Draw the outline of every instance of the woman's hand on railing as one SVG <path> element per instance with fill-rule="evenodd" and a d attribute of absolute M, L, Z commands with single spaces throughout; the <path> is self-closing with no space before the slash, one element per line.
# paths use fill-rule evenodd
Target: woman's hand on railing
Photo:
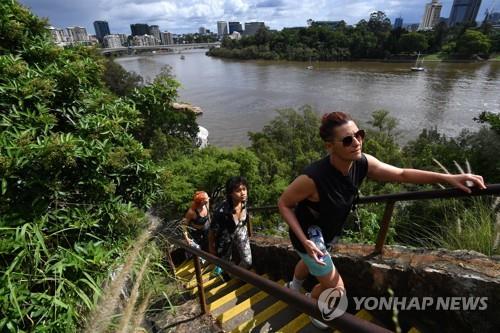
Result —
<path fill-rule="evenodd" d="M 480 189 L 486 189 L 486 185 L 484 184 L 483 177 L 479 175 L 469 174 L 457 174 L 453 175 L 446 175 L 446 180 L 449 184 L 462 190 L 468 193 L 472 193 L 470 187 L 477 187 Z"/>

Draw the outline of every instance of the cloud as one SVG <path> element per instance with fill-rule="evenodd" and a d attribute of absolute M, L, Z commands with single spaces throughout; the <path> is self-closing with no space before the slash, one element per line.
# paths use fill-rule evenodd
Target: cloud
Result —
<path fill-rule="evenodd" d="M 130 24 L 135 23 L 159 24 L 160 29 L 180 33 L 197 31 L 200 25 L 216 32 L 216 22 L 220 20 L 245 22 L 257 20 L 263 21 L 273 29 L 281 29 L 288 26 L 305 26 L 307 19 L 320 20 L 344 20 L 349 24 L 354 24 L 363 19 L 368 19 L 371 12 L 379 10 L 383 11 L 392 19 L 401 15 L 406 23 L 419 22 L 424 12 L 425 3 L 431 0 L 412 0 L 297 0 L 85 0 L 20 0 L 20 2 L 31 7 L 34 13 L 40 16 L 47 17 L 54 26 L 63 27 L 78 25 L 85 26 L 89 33 L 94 33 L 92 22 L 99 19 L 108 21 L 112 32 L 130 33 Z M 451 8 L 452 0 L 442 0 L 443 5 L 442 16 L 447 17 Z M 485 11 L 481 8 L 480 13 Z"/>
<path fill-rule="evenodd" d="M 284 6 L 284 1 L 280 0 L 267 0 L 257 3 L 256 7 L 259 8 L 271 8 L 280 7 Z"/>

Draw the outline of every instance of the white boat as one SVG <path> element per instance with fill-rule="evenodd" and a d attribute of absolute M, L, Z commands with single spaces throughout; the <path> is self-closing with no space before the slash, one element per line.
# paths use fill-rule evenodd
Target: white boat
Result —
<path fill-rule="evenodd" d="M 423 57 L 419 65 L 420 55 L 420 51 L 417 56 L 416 62 L 414 67 L 411 67 L 411 71 L 423 71 L 426 69 L 423 66 L 423 61 L 424 61 Z"/>
<path fill-rule="evenodd" d="M 306 67 L 306 69 L 311 70 L 314 68 L 312 67 L 314 66 L 310 65 Z"/>

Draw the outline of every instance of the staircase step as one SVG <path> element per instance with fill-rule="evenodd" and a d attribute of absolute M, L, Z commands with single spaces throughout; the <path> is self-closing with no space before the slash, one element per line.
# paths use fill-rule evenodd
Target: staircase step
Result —
<path fill-rule="evenodd" d="M 276 332 L 287 333 L 294 333 L 299 331 L 311 322 L 307 314 L 302 313 L 287 324 L 276 331 Z"/>
<path fill-rule="evenodd" d="M 264 299 L 269 296 L 266 292 L 261 291 L 247 299 L 239 303 L 234 307 L 227 311 L 221 314 L 217 317 L 217 321 L 222 325 L 226 324 L 229 321 L 239 315 L 255 306 L 258 303 Z M 278 283 L 283 286 L 285 282 L 281 280 Z"/>
<path fill-rule="evenodd" d="M 205 294 L 207 298 L 215 296 L 220 292 L 237 285 L 241 282 L 235 279 L 233 279 L 227 282 L 224 282 L 221 284 L 217 286 L 212 288 L 209 290 L 205 292 Z"/>
<path fill-rule="evenodd" d="M 194 274 L 194 275 L 189 282 L 186 283 L 185 288 L 187 289 L 191 289 L 196 287 L 197 285 L 196 274 Z M 205 283 L 209 281 L 211 278 L 211 271 L 209 271 L 209 272 L 202 275 L 202 280 L 205 287 Z"/>
<path fill-rule="evenodd" d="M 270 318 L 275 315 L 288 306 L 287 304 L 281 301 L 277 301 L 270 306 L 269 307 L 252 318 L 238 325 L 232 332 L 237 333 L 250 332 L 254 328 L 260 325 L 265 322 Z"/>
<path fill-rule="evenodd" d="M 215 277 L 211 279 L 203 282 L 205 293 L 207 296 L 208 291 L 211 287 L 215 287 L 216 284 L 221 282 L 224 283 L 222 277 Z M 190 293 L 192 294 L 190 295 L 195 295 L 198 293 L 198 289 L 196 285 L 195 287 L 191 289 Z"/>
<path fill-rule="evenodd" d="M 237 289 L 228 293 L 209 304 L 208 305 L 208 310 L 211 311 L 211 312 L 220 307 L 231 300 L 236 298 L 240 296 L 254 288 L 255 287 L 250 284 L 244 284 L 244 285 Z"/>

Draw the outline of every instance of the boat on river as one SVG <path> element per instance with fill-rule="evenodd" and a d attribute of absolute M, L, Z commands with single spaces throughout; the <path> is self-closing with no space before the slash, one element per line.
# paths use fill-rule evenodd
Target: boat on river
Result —
<path fill-rule="evenodd" d="M 420 58 L 420 51 L 417 56 L 416 62 L 414 67 L 411 67 L 411 71 L 423 71 L 426 69 L 423 67 L 423 63 L 424 59 L 422 58 L 421 62 L 419 62 Z"/>

